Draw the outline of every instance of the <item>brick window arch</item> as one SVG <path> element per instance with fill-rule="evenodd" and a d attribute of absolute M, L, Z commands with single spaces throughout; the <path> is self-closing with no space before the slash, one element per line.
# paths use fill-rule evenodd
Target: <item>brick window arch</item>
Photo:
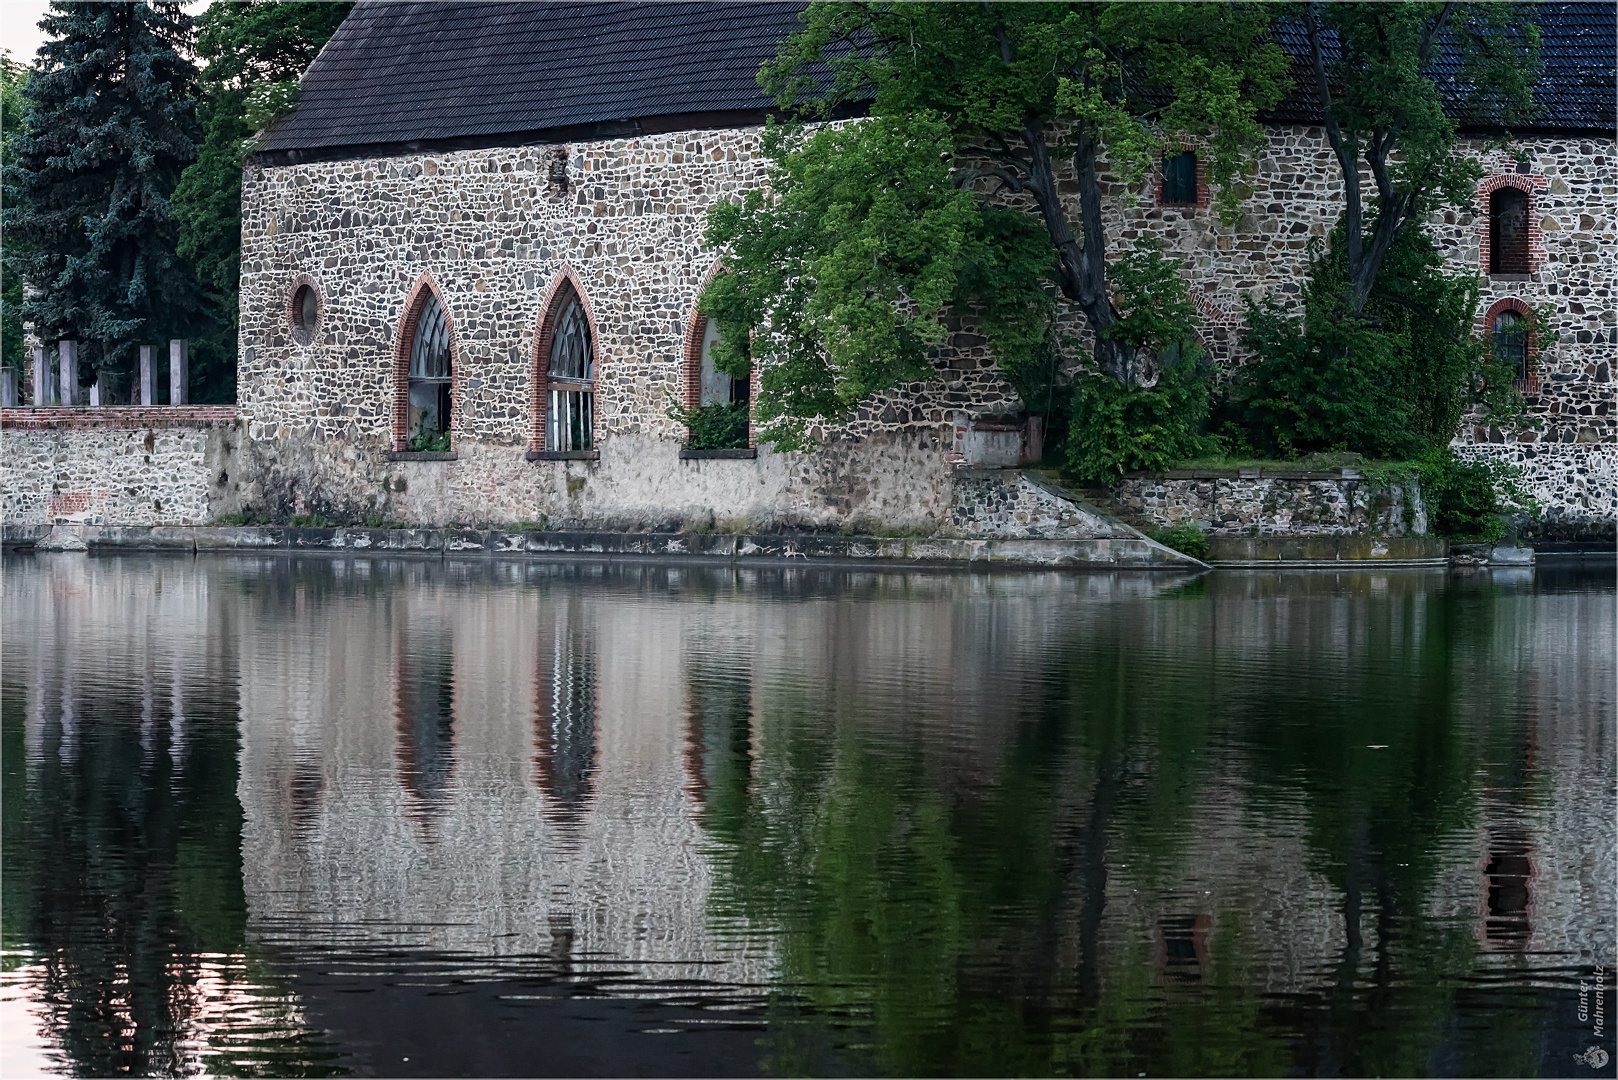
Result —
<path fill-rule="evenodd" d="M 1157 206 L 1206 208 L 1210 202 L 1205 162 L 1199 148 L 1195 144 L 1173 142 L 1164 144 L 1154 166 L 1154 195 Z"/>
<path fill-rule="evenodd" d="M 744 438 L 739 441 L 736 448 L 754 448 L 751 403 L 757 396 L 758 371 L 756 365 L 746 381 L 737 380 L 714 369 L 712 362 L 712 347 L 718 339 L 718 325 L 701 312 L 694 303 L 689 317 L 683 353 L 682 378 L 684 407 L 692 411 L 709 405 L 744 403 L 750 412 Z M 722 263 L 715 263 L 706 276 L 698 297 L 708 284 L 723 268 Z M 694 433 L 687 431 L 688 440 L 694 437 Z"/>
<path fill-rule="evenodd" d="M 396 342 L 393 370 L 392 449 L 397 452 L 409 451 L 411 439 L 419 434 L 424 419 L 439 432 L 452 435 L 457 410 L 454 403 L 455 374 L 459 364 L 451 309 L 429 273 L 423 273 L 413 286 L 407 298 Z"/>
<path fill-rule="evenodd" d="M 529 445 L 529 460 L 558 456 L 597 456 L 597 389 L 599 381 L 599 340 L 596 323 L 588 298 L 570 267 L 563 266 L 551 284 L 541 308 L 542 316 L 534 341 L 531 376 L 531 427 Z"/>
<path fill-rule="evenodd" d="M 1482 212 L 1479 223 L 1480 273 L 1491 276 L 1524 277 L 1539 271 L 1547 258 L 1538 214 L 1537 191 L 1545 186 L 1545 177 L 1515 173 L 1503 173 L 1486 178 L 1479 187 L 1479 196 Z"/>
<path fill-rule="evenodd" d="M 1515 382 L 1518 389 L 1525 392 L 1538 392 L 1537 343 L 1530 319 L 1531 312 L 1527 304 L 1518 298 L 1506 298 L 1496 302 L 1488 308 L 1481 321 L 1480 331 L 1491 344 L 1497 362 L 1515 369 Z"/>

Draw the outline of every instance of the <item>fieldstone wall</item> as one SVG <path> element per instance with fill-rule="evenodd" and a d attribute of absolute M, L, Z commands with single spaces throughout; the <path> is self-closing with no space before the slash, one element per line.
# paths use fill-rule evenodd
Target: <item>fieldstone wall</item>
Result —
<path fill-rule="evenodd" d="M 1456 454 L 1463 458 L 1491 457 L 1523 468 L 1523 485 L 1544 507 L 1541 519 L 1523 530 L 1524 541 L 1612 541 L 1618 538 L 1618 454 L 1610 444 L 1556 444 L 1516 442 L 1512 443 L 1457 445 Z"/>
<path fill-rule="evenodd" d="M 957 475 L 954 499 L 949 518 L 949 534 L 975 538 L 1004 538 L 1089 539 L 1134 536 L 1134 531 L 1054 490 L 1028 473 L 1018 470 L 962 470 Z"/>
<path fill-rule="evenodd" d="M 1428 517 L 1415 479 L 1386 485 L 1340 473 L 1300 473 L 1284 476 L 1245 476 L 1209 473 L 1126 476 L 1112 498 L 1124 518 L 1159 527 L 1194 522 L 1213 536 L 1424 535 L 1428 532 Z"/>
<path fill-rule="evenodd" d="M 707 208 L 759 184 L 758 129 L 682 133 L 568 146 L 570 190 L 552 190 L 545 172 L 550 148 L 511 148 L 247 170 L 244 179 L 240 405 L 255 457 L 255 498 L 272 512 L 301 493 L 306 505 L 342 520 L 371 513 L 415 523 L 542 521 L 632 526 L 702 518 L 804 526 L 935 528 L 950 505 L 947 434 L 954 411 L 1014 411 L 1019 403 L 993 365 L 986 340 L 962 331 L 942 353 L 938 380 L 875 400 L 846 427 L 819 430 L 826 448 L 812 456 L 760 454 L 756 460 L 680 461 L 684 429 L 667 415 L 670 398 L 681 391 L 686 338 L 698 294 L 716 259 L 700 240 Z M 600 461 L 526 461 L 535 342 L 543 297 L 564 269 L 578 282 L 594 320 L 598 368 L 596 438 Z M 453 324 L 456 382 L 452 461 L 402 460 L 389 454 L 392 359 L 408 293 L 424 277 L 442 297 Z M 299 281 L 312 281 L 321 292 L 321 318 L 307 345 L 293 338 L 286 301 Z"/>
<path fill-rule="evenodd" d="M 228 407 L 171 407 L 10 409 L 0 411 L 0 513 L 7 525 L 201 525 L 224 513 L 239 489 L 235 409 Z"/>
<path fill-rule="evenodd" d="M 716 262 L 701 240 L 707 209 L 762 182 L 755 128 L 688 132 L 551 147 L 519 147 L 249 169 L 244 174 L 239 402 L 251 457 L 244 500 L 273 515 L 299 506 L 344 521 L 372 515 L 418 524 L 536 521 L 619 528 L 702 522 L 912 531 L 957 527 L 957 508 L 980 498 L 973 490 L 956 493 L 948 443 L 952 415 L 1015 415 L 1021 404 L 995 367 L 987 341 L 962 325 L 937 353 L 937 378 L 877 398 L 847 426 L 818 430 L 826 445 L 815 454 L 681 462 L 682 429 L 666 412 L 684 385 L 685 346 L 697 294 Z M 1541 433 L 1499 432 L 1468 424 L 1459 441 L 1582 440 L 1613 447 L 1612 357 L 1618 337 L 1613 202 L 1618 166 L 1613 140 L 1528 139 L 1482 157 L 1490 183 L 1525 187 L 1541 242 L 1533 274 L 1490 277 L 1479 270 L 1486 214 L 1440 210 L 1431 223 L 1457 268 L 1477 270 L 1485 280 L 1479 316 L 1502 297 L 1548 306 L 1561 341 L 1538 350 L 1529 410 L 1551 421 Z M 1184 260 L 1209 352 L 1226 364 L 1238 363 L 1243 296 L 1299 296 L 1311 237 L 1325 237 L 1341 209 L 1341 182 L 1319 128 L 1275 127 L 1259 160 L 1248 212 L 1234 225 L 1221 224 L 1211 206 L 1157 207 L 1153 177 L 1134 193 L 1113 182 L 1106 201 L 1117 255 L 1143 233 L 1157 235 Z M 544 297 L 565 270 L 577 281 L 594 319 L 598 364 L 596 461 L 527 461 L 536 336 Z M 393 365 L 407 297 L 423 281 L 441 296 L 453 325 L 455 366 L 453 460 L 406 459 L 390 454 Z M 321 293 L 320 319 L 312 332 L 294 332 L 287 313 L 293 288 L 307 281 Z M 549 184 L 548 164 L 565 154 L 571 179 L 566 191 Z M 1084 337 L 1069 310 L 1062 329 Z"/>

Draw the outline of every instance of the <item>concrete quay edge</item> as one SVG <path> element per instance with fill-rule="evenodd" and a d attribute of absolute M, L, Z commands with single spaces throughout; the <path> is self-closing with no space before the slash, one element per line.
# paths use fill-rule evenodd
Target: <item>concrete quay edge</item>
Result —
<path fill-rule="evenodd" d="M 1118 569 L 1207 570 L 1207 565 L 1140 536 L 1072 540 L 849 536 L 817 534 L 733 534 L 483 530 L 432 528 L 412 529 L 187 526 L 7 525 L 0 529 L 0 542 L 9 551 L 42 551 L 216 553 L 310 553 L 446 556 L 510 556 L 544 558 L 691 558 L 709 561 L 752 561 L 1027 568 Z"/>

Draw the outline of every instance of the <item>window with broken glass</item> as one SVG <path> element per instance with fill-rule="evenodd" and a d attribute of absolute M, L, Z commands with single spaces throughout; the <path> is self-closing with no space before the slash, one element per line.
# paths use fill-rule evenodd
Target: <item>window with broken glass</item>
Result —
<path fill-rule="evenodd" d="M 429 295 L 420 313 L 411 347 L 408 378 L 407 429 L 410 433 L 410 449 L 414 451 L 448 451 L 452 402 L 453 368 L 448 320 L 436 296 Z"/>
<path fill-rule="evenodd" d="M 1527 324 L 1519 313 L 1512 311 L 1503 311 L 1494 318 L 1491 333 L 1495 361 L 1514 373 L 1513 377 L 1518 380 L 1528 379 Z"/>
<path fill-rule="evenodd" d="M 582 305 L 576 296 L 567 303 L 557 320 L 547 371 L 548 396 L 546 420 L 546 449 L 552 451 L 585 451 L 593 449 L 593 422 L 596 373 L 589 324 Z"/>

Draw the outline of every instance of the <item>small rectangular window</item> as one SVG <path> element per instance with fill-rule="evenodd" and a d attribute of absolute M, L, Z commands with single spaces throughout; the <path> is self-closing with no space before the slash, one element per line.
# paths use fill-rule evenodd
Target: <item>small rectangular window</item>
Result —
<path fill-rule="evenodd" d="M 1162 160 L 1163 179 L 1161 200 L 1163 204 L 1195 204 L 1197 200 L 1197 156 L 1190 151 L 1170 155 L 1166 153 Z"/>

